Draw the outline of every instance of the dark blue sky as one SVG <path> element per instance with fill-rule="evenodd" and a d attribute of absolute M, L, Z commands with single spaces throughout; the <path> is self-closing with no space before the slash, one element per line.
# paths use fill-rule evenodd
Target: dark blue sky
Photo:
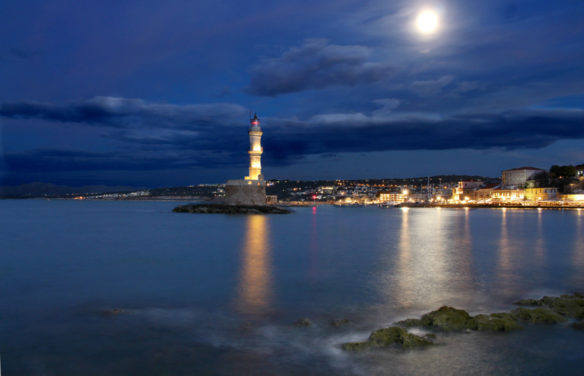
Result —
<path fill-rule="evenodd" d="M 389 1 L 345 0 L 323 1 L 174 1 L 0 1 L 0 177 L 4 185 L 40 181 L 71 185 L 110 184 L 161 186 L 217 182 L 246 175 L 248 112 L 257 110 L 264 128 L 264 171 L 267 178 L 317 179 L 324 178 L 398 177 L 457 173 L 496 176 L 504 169 L 526 165 L 548 168 L 552 164 L 584 163 L 584 0 L 509 1 L 499 0 Z M 427 7 L 439 13 L 440 29 L 433 35 L 421 35 L 414 27 L 417 14 Z"/>

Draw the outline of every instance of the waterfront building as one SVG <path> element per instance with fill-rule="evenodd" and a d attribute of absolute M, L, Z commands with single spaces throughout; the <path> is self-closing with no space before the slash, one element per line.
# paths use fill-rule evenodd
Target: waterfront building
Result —
<path fill-rule="evenodd" d="M 484 182 L 478 181 L 459 181 L 457 187 L 453 189 L 452 200 L 455 201 L 466 201 L 475 199 L 475 194 L 476 190 L 482 186 Z"/>
<path fill-rule="evenodd" d="M 549 188 L 525 188 L 525 199 L 531 201 L 543 201 L 556 200 L 558 197 L 558 188 L 547 187 Z"/>
<path fill-rule="evenodd" d="M 561 196 L 561 200 L 563 201 L 570 202 L 574 202 L 583 203 L 584 205 L 584 194 L 582 193 L 578 193 L 576 194 L 562 194 Z"/>
<path fill-rule="evenodd" d="M 380 203 L 401 203 L 405 202 L 407 196 L 401 193 L 393 192 L 382 191 L 378 193 L 378 198 Z"/>
<path fill-rule="evenodd" d="M 491 199 L 497 201 L 504 201 L 502 202 L 511 201 L 521 201 L 525 199 L 525 190 L 521 189 L 494 189 L 491 195 Z"/>
<path fill-rule="evenodd" d="M 525 186 L 526 182 L 530 179 L 536 175 L 540 173 L 545 172 L 545 170 L 533 167 L 521 167 L 519 168 L 510 169 L 502 171 L 502 188 L 508 189 L 509 188 L 516 188 Z"/>

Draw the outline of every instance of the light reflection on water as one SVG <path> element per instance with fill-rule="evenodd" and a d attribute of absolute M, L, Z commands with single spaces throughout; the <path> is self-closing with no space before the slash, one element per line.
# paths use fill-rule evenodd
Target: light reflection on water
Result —
<path fill-rule="evenodd" d="M 251 215 L 246 217 L 245 236 L 241 253 L 242 257 L 240 264 L 241 269 L 240 273 L 239 288 L 239 293 L 237 307 L 242 313 L 249 314 L 262 314 L 266 313 L 271 309 L 272 289 L 271 265 L 270 254 L 271 250 L 268 217 L 264 215 Z"/>

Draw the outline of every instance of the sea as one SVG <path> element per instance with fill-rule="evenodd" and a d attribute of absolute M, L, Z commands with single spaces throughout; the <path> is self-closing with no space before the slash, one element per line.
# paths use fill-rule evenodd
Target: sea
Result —
<path fill-rule="evenodd" d="M 342 343 L 365 340 L 371 331 L 449 305 L 475 314 L 511 311 L 516 300 L 584 291 L 584 211 L 564 210 L 396 208 L 315 206 L 294 208 L 289 215 L 221 215 L 172 213 L 179 202 L 131 201 L 0 200 L 0 354 L 2 375 L 360 375 L 582 375 L 584 371 L 584 332 L 571 329 L 568 323 L 553 325 L 526 325 L 523 330 L 509 333 L 438 333 L 435 346 L 419 350 L 389 349 L 350 354 L 341 349 Z M 350 323 L 335 328 L 330 322 L 347 318 Z M 295 326 L 296 321 L 307 318 L 312 324 L 307 327 Z"/>

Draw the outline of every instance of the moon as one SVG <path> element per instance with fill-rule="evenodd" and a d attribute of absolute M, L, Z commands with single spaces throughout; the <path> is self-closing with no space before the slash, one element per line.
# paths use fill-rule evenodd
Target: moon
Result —
<path fill-rule="evenodd" d="M 439 17 L 437 12 L 430 9 L 426 9 L 421 11 L 418 15 L 416 19 L 416 25 L 417 29 L 421 34 L 430 35 L 436 33 L 439 27 Z"/>

